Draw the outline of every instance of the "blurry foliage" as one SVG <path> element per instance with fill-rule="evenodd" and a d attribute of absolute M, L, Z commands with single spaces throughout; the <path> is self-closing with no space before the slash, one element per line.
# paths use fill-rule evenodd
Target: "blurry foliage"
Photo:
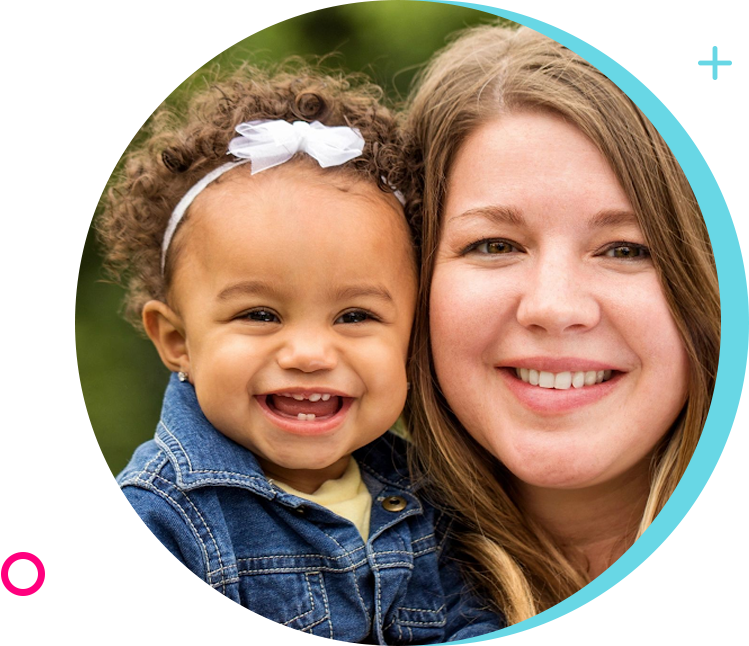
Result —
<path fill-rule="evenodd" d="M 289 56 L 326 57 L 326 65 L 367 74 L 383 87 L 394 102 L 406 98 L 414 73 L 445 43 L 448 35 L 467 26 L 496 21 L 496 16 L 465 8 L 425 2 L 382 1 L 351 4 L 310 13 L 285 21 L 246 38 L 211 60 L 176 89 L 166 102 L 176 104 L 186 100 L 192 87 L 204 85 L 209 71 L 235 68 L 245 60 L 260 64 L 283 60 Z M 120 316 L 122 290 L 103 279 L 95 236 L 90 231 L 84 250 L 79 278 L 76 306 L 76 342 L 82 388 L 91 423 L 110 469 L 115 475 L 124 467 L 136 446 L 152 437 L 157 423 L 168 373 L 149 341 L 135 332 Z"/>

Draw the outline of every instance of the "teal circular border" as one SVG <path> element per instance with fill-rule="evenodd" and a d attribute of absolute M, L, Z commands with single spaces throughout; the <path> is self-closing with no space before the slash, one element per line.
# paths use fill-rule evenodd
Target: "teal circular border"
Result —
<path fill-rule="evenodd" d="M 747 239 L 746 162 L 746 71 L 742 68 L 747 8 L 738 3 L 721 1 L 709 3 L 631 0 L 627 3 L 477 0 L 451 3 L 506 17 L 553 38 L 592 63 L 624 90 L 656 126 L 679 160 L 702 208 L 718 266 L 722 315 L 721 353 L 718 379 L 708 420 L 690 466 L 665 509 L 638 542 L 605 573 L 572 597 L 538 616 L 502 631 L 466 641 L 476 645 L 540 643 L 567 644 L 638 644 L 652 641 L 749 542 L 749 514 L 747 510 L 749 435 L 739 371 L 747 362 L 747 340 L 741 337 L 740 323 L 747 314 L 743 241 Z M 702 633 L 705 621 L 720 623 L 720 616 L 695 618 Z"/>

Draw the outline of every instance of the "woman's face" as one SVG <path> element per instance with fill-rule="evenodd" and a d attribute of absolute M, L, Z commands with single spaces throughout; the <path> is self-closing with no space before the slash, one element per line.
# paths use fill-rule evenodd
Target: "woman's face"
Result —
<path fill-rule="evenodd" d="M 641 471 L 643 464 L 685 404 L 688 378 L 687 356 L 629 201 L 604 157 L 578 129 L 550 113 L 522 112 L 492 120 L 473 133 L 460 149 L 450 173 L 441 240 L 438 249 L 430 297 L 431 344 L 438 380 L 448 403 L 468 432 L 522 482 L 537 487 L 576 489 L 608 483 Z"/>

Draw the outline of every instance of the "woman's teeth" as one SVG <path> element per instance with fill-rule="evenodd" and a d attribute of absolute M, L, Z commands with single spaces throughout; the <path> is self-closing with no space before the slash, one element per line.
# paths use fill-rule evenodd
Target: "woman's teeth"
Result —
<path fill-rule="evenodd" d="M 550 389 L 568 389 L 571 387 L 578 388 L 598 384 L 610 379 L 612 375 L 612 370 L 590 371 L 578 371 L 574 372 L 570 371 L 554 373 L 524 368 L 516 368 L 515 370 L 517 375 L 521 380 L 534 386 Z"/>

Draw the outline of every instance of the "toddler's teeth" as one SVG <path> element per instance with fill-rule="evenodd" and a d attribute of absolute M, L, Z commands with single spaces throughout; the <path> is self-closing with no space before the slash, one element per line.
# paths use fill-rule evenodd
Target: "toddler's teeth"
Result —
<path fill-rule="evenodd" d="M 530 384 L 535 386 L 539 385 L 539 372 L 535 370 L 531 369 L 529 371 L 529 382 Z"/>
<path fill-rule="evenodd" d="M 322 401 L 327 401 L 330 399 L 331 395 L 329 394 L 323 394 L 321 397 Z"/>
<path fill-rule="evenodd" d="M 585 379 L 584 384 L 587 386 L 593 385 L 596 383 L 596 379 L 597 375 L 596 371 L 589 371 L 585 372 Z"/>
<path fill-rule="evenodd" d="M 297 416 L 300 421 L 306 421 L 307 417 L 307 415 L 303 413 L 299 413 L 298 416 Z"/>
<path fill-rule="evenodd" d="M 522 380 L 526 382 L 530 381 L 529 380 L 529 369 L 525 368 L 521 368 L 520 371 L 520 375 Z"/>
<path fill-rule="evenodd" d="M 581 371 L 577 371 L 579 372 L 575 372 L 572 378 L 572 386 L 575 388 L 579 388 L 584 386 L 585 382 L 585 373 Z"/>
<path fill-rule="evenodd" d="M 307 421 L 313 421 L 315 420 L 316 416 L 315 414 L 307 414 Z"/>
<path fill-rule="evenodd" d="M 522 379 L 521 373 L 521 369 L 520 368 L 516 368 L 516 375 L 517 377 Z"/>
<path fill-rule="evenodd" d="M 300 394 L 295 394 L 291 396 L 298 401 L 302 401 L 304 400 L 304 396 Z"/>
<path fill-rule="evenodd" d="M 598 371 L 596 377 L 596 383 L 601 383 L 603 380 L 604 375 L 604 371 Z"/>
<path fill-rule="evenodd" d="M 318 401 L 321 399 L 322 395 L 318 393 L 314 393 L 309 396 L 309 401 L 314 402 Z"/>
<path fill-rule="evenodd" d="M 543 388 L 553 388 L 555 379 L 554 377 L 554 373 L 549 372 L 541 371 L 538 378 L 538 385 Z"/>
<path fill-rule="evenodd" d="M 604 373 L 604 380 L 607 380 L 611 378 L 612 374 L 612 370 L 605 370 Z"/>

